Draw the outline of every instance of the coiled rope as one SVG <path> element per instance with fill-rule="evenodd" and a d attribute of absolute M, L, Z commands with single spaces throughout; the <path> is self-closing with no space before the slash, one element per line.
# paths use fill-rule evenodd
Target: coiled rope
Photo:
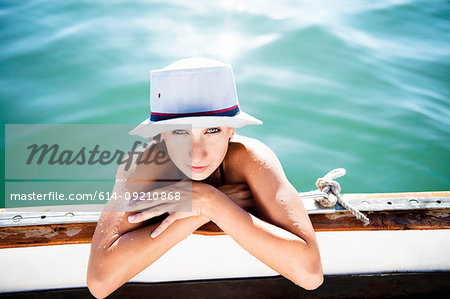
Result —
<path fill-rule="evenodd" d="M 338 168 L 329 172 L 323 177 L 317 179 L 316 184 L 319 190 L 329 195 L 327 199 L 326 197 L 315 198 L 315 201 L 319 203 L 322 207 L 326 208 L 330 208 L 335 206 L 336 202 L 339 202 L 340 205 L 346 209 L 358 219 L 364 222 L 364 225 L 368 225 L 370 221 L 369 218 L 362 213 L 343 199 L 340 194 L 341 188 L 338 182 L 334 181 L 336 179 L 345 175 L 347 171 L 343 168 Z"/>

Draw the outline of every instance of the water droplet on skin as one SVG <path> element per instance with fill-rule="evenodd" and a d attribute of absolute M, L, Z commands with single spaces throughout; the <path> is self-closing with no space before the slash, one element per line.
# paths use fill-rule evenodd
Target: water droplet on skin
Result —
<path fill-rule="evenodd" d="M 103 230 L 101 230 L 101 233 L 103 233 Z"/>

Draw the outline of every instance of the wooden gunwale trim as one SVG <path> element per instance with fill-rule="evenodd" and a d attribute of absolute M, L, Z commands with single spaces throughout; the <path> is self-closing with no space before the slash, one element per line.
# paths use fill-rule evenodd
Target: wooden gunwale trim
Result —
<path fill-rule="evenodd" d="M 54 224 L 26 226 L 10 227 L 4 227 L 0 228 L 0 249 L 5 248 L 27 247 L 53 245 L 75 244 L 90 243 L 97 224 L 95 221 L 90 223 L 76 223 Z"/>
<path fill-rule="evenodd" d="M 427 210 L 376 212 L 367 212 L 366 214 L 370 220 L 370 224 L 366 226 L 352 215 L 348 212 L 344 212 L 331 214 L 310 214 L 309 216 L 316 232 L 333 231 L 366 231 L 389 230 L 421 230 L 450 229 L 450 209 L 442 209 L 440 210 Z M 4 227 L 0 228 L 0 249 L 8 248 L 54 245 L 75 244 L 90 243 L 97 223 L 91 222 L 89 223 L 72 223 L 9 227 Z M 194 234 L 205 235 L 226 235 L 216 224 L 210 221 L 195 231 Z"/>
<path fill-rule="evenodd" d="M 425 197 L 450 197 L 450 191 L 431 191 L 427 192 L 410 192 L 388 193 L 347 193 L 343 195 L 348 196 L 354 198 L 366 199 L 379 198 L 402 198 Z"/>

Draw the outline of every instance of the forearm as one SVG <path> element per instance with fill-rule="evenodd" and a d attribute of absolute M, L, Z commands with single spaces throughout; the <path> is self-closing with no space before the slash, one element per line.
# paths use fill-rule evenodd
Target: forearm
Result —
<path fill-rule="evenodd" d="M 160 224 L 160 222 L 148 225 L 128 232 L 118 237 L 109 248 L 91 248 L 91 254 L 88 269 L 88 284 L 91 290 L 96 297 L 105 297 L 124 284 L 159 258 L 176 244 L 184 239 L 209 220 L 204 217 L 187 217 L 189 218 L 180 219 L 173 223 L 169 228 L 153 240 L 150 236 L 151 232 Z"/>
<path fill-rule="evenodd" d="M 298 236 L 284 229 L 264 221 L 247 212 L 230 200 L 225 195 L 218 200 L 211 202 L 206 210 L 207 216 L 242 247 L 247 251 L 264 263 L 285 277 L 289 279 L 298 285 L 308 289 L 313 289 L 320 285 L 322 278 L 322 270 L 320 262 L 320 257 L 316 243 L 310 244 Z"/>

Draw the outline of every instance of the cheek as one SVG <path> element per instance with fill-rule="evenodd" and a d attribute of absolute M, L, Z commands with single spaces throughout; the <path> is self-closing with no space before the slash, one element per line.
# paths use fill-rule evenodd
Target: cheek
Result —
<path fill-rule="evenodd" d="M 219 158 L 223 158 L 225 155 L 228 149 L 228 139 L 225 139 L 221 138 L 217 140 L 211 140 L 208 147 L 210 149 L 209 152 L 210 155 Z"/>
<path fill-rule="evenodd" d="M 185 142 L 181 142 L 177 140 L 176 142 L 169 141 L 167 142 L 166 143 L 168 154 L 172 161 L 176 162 L 178 161 L 182 161 L 187 154 L 190 150 L 190 144 L 189 144 Z"/>
<path fill-rule="evenodd" d="M 192 145 L 192 142 L 190 138 L 186 137 L 173 137 L 175 138 L 170 138 L 166 140 L 166 144 L 168 148 L 172 152 L 180 153 L 190 149 Z"/>

